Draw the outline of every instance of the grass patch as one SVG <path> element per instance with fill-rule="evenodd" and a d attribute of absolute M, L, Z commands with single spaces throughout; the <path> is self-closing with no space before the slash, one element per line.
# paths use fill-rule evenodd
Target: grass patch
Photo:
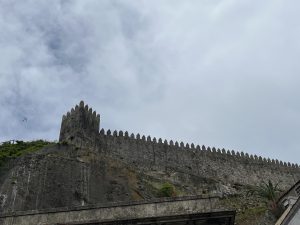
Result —
<path fill-rule="evenodd" d="M 46 146 L 50 145 L 55 144 L 54 142 L 50 142 L 42 140 L 38 140 L 34 141 L 31 141 L 27 142 L 21 141 L 17 141 L 14 143 L 7 142 L 3 142 L 0 146 L 0 166 L 1 166 L 10 159 L 13 159 L 26 154 L 30 153 L 35 152 Z"/>
<path fill-rule="evenodd" d="M 158 191 L 158 197 L 175 197 L 177 194 L 175 188 L 172 184 L 168 183 L 164 183 Z"/>

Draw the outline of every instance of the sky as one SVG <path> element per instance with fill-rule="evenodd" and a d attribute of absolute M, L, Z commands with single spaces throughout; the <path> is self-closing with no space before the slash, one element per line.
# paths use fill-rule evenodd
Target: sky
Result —
<path fill-rule="evenodd" d="M 122 131 L 186 143 L 190 143 L 244 152 L 295 163 L 300 163 L 300 87 L 300 65 L 299 61 L 300 49 L 300 2 L 296 0 L 244 0 L 191 0 L 187 1 L 171 0 L 100 0 L 38 0 L 0 0 L 0 141 L 15 139 L 22 140 L 32 140 L 39 139 L 54 140 L 58 139 L 62 115 L 83 100 L 101 115 L 101 128 Z"/>

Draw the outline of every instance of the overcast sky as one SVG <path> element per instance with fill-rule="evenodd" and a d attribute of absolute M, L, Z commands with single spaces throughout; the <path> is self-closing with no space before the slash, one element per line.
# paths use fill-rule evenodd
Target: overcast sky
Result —
<path fill-rule="evenodd" d="M 192 1 L 158 0 L 121 1 L 107 0 L 49 0 L 0 0 L 0 141 L 15 139 L 31 140 L 36 139 L 58 140 L 61 116 L 82 100 L 86 102 L 101 115 L 101 127 L 105 129 L 120 130 L 171 140 L 237 150 L 285 161 L 300 163 L 300 22 L 300 2 L 296 0 L 198 0 Z"/>

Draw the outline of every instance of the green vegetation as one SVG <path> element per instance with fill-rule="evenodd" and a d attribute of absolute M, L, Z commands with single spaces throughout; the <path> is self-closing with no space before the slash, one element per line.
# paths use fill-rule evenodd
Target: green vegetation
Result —
<path fill-rule="evenodd" d="M 270 210 L 275 210 L 277 206 L 276 207 L 276 202 L 278 197 L 281 192 L 281 191 L 278 186 L 280 184 L 278 183 L 274 185 L 270 180 L 267 182 L 262 182 L 259 186 L 252 189 L 250 191 L 251 194 L 255 194 L 260 197 L 264 199 L 267 206 L 269 206 Z"/>
<path fill-rule="evenodd" d="M 280 209 L 278 207 L 276 203 L 277 199 L 279 196 L 281 192 L 281 191 L 278 186 L 280 184 L 278 183 L 274 185 L 269 179 L 268 182 L 263 182 L 257 187 L 251 190 L 250 191 L 251 194 L 255 194 L 260 197 L 264 199 L 266 205 L 273 214 L 274 215 L 277 217 L 278 217 L 280 213 Z"/>
<path fill-rule="evenodd" d="M 263 199 L 259 196 L 246 194 L 248 190 L 246 189 L 242 190 L 240 194 L 232 196 L 229 196 L 225 198 L 221 199 L 220 205 L 224 207 L 225 208 L 231 209 L 235 209 L 237 212 L 235 221 L 237 225 L 255 225 L 260 224 L 259 220 L 263 219 L 266 214 L 268 210 L 267 206 L 264 203 Z"/>
<path fill-rule="evenodd" d="M 172 184 L 168 183 L 164 183 L 158 191 L 158 197 L 175 197 L 177 194 L 175 188 Z"/>
<path fill-rule="evenodd" d="M 272 202 L 276 202 L 277 197 L 280 192 L 280 189 L 278 187 L 279 184 L 277 183 L 275 186 L 270 180 L 267 182 L 262 182 L 259 186 L 254 189 L 250 190 L 254 193 L 261 197 L 266 199 L 267 200 Z"/>
<path fill-rule="evenodd" d="M 239 224 L 257 224 L 257 220 L 258 221 L 266 214 L 267 210 L 267 208 L 263 206 L 256 206 L 258 207 L 254 207 L 248 208 L 240 213 L 237 214 L 236 219 L 236 223 Z"/>
<path fill-rule="evenodd" d="M 35 141 L 26 142 L 22 141 L 15 141 L 15 143 L 7 142 L 2 143 L 2 145 L 0 145 L 0 166 L 2 166 L 6 161 L 10 159 L 19 157 L 19 156 L 34 152 L 41 149 L 41 148 L 55 143 L 46 141 L 42 140 L 37 140 Z"/>

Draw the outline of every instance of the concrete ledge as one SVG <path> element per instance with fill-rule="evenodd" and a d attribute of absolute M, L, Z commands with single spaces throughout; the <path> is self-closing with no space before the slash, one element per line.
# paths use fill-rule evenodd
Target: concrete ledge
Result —
<path fill-rule="evenodd" d="M 218 197 L 209 197 L 205 198 L 198 196 L 193 196 L 191 197 L 185 197 L 173 198 L 159 199 L 151 201 L 144 201 L 124 203 L 115 203 L 103 205 L 84 206 L 82 207 L 66 208 L 52 209 L 40 211 L 35 211 L 19 212 L 2 215 L 0 217 L 0 224 L 5 225 L 44 225 L 67 224 L 78 224 L 97 223 L 109 221 L 142 219 L 146 218 L 185 215 L 215 213 L 219 213 L 225 210 L 217 207 Z"/>

